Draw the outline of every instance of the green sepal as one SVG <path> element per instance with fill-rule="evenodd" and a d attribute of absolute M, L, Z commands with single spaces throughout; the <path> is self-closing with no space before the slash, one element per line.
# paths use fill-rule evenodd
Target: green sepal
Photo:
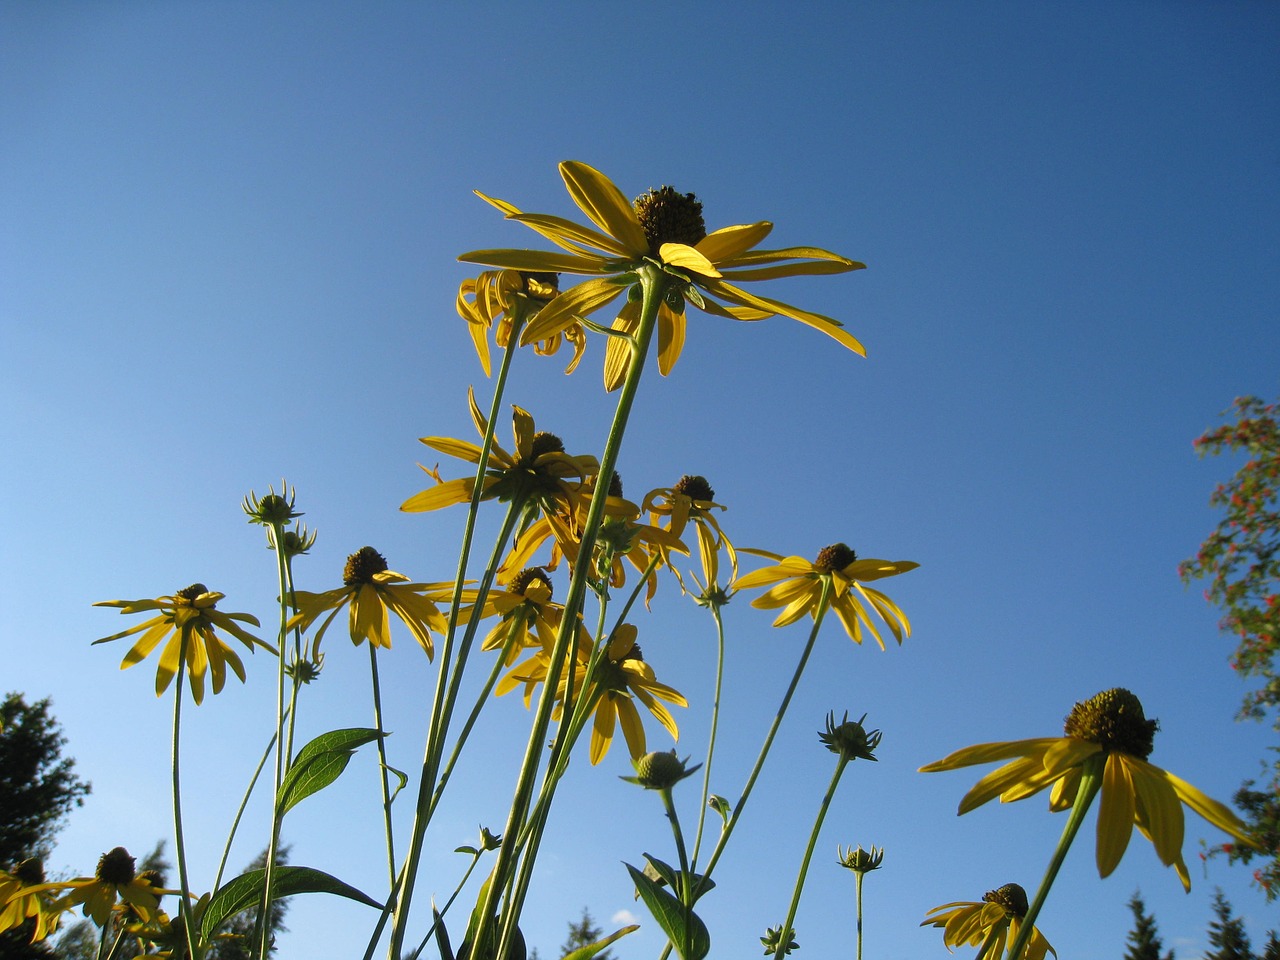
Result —
<path fill-rule="evenodd" d="M 710 952 L 710 937 L 706 926 L 696 914 L 657 882 L 629 864 L 625 864 L 638 893 L 682 960 L 703 960 Z"/>
<path fill-rule="evenodd" d="M 208 941 L 222 923 L 234 915 L 261 903 L 266 870 L 256 869 L 245 873 L 224 884 L 211 898 L 201 920 L 201 932 L 203 940 Z M 382 909 L 383 905 L 362 892 L 330 875 L 308 867 L 280 865 L 272 869 L 273 900 L 277 900 L 303 893 L 329 893 Z"/>
<path fill-rule="evenodd" d="M 327 732 L 316 737 L 300 750 L 286 774 L 278 795 L 278 816 L 282 816 L 302 800 L 334 782 L 346 767 L 356 748 L 386 735 L 374 729 L 362 728 L 349 728 Z"/>

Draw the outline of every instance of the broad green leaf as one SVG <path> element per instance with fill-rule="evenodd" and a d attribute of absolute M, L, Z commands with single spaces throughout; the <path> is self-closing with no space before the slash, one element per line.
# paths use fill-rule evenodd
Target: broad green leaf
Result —
<path fill-rule="evenodd" d="M 316 737 L 299 751 L 281 785 L 278 801 L 281 816 L 302 800 L 334 782 L 346 767 L 356 748 L 382 736 L 378 731 L 366 728 L 350 728 L 331 731 Z"/>
<path fill-rule="evenodd" d="M 710 939 L 708 930 L 699 917 L 659 884 L 629 864 L 625 864 L 640 896 L 682 960 L 703 960 L 710 951 Z"/>
<path fill-rule="evenodd" d="M 589 960 L 618 939 L 639 929 L 639 925 L 632 924 L 620 929 L 602 939 L 573 951 L 563 957 L 562 960 Z"/>
<path fill-rule="evenodd" d="M 671 865 L 651 855 L 644 853 L 647 862 L 643 873 L 660 885 L 666 883 L 680 897 L 683 893 L 683 881 L 681 872 Z M 698 899 L 715 887 L 715 882 L 699 874 L 693 873 L 690 878 L 693 890 L 697 892 Z"/>
<path fill-rule="evenodd" d="M 241 911 L 251 908 L 261 902 L 266 870 L 259 869 L 250 871 L 226 883 L 214 894 L 205 910 L 201 923 L 202 938 L 208 940 L 223 922 Z M 272 874 L 273 898 L 280 899 L 303 893 L 328 893 L 347 898 L 382 910 L 383 905 L 355 888 L 325 873 L 308 867 L 282 865 L 274 868 Z"/>

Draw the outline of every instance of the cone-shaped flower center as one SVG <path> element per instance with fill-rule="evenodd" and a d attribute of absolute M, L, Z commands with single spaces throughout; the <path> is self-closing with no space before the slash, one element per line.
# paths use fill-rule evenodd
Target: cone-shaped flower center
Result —
<path fill-rule="evenodd" d="M 532 439 L 531 446 L 530 458 L 535 459 L 541 455 L 549 453 L 563 453 L 565 449 L 563 441 L 553 433 L 543 431 L 535 434 Z"/>
<path fill-rule="evenodd" d="M 683 475 L 673 488 L 674 492 L 684 495 L 695 501 L 713 501 L 715 495 L 706 478 L 700 475 Z"/>
<path fill-rule="evenodd" d="M 706 236 L 706 227 L 702 212 L 702 205 L 692 193 L 681 194 L 668 185 L 652 190 L 635 199 L 633 207 L 650 245 L 650 253 L 656 257 L 662 244 L 670 242 L 694 246 Z"/>
<path fill-rule="evenodd" d="M 830 572 L 842 569 L 857 559 L 855 551 L 843 543 L 836 543 L 823 548 L 818 554 L 814 564 L 817 569 L 823 572 Z"/>
<path fill-rule="evenodd" d="M 118 886 L 123 886 L 133 881 L 135 877 L 135 859 L 122 847 L 117 847 L 109 852 L 102 855 L 98 863 L 95 875 L 97 879 L 103 883 Z"/>
<path fill-rule="evenodd" d="M 17 864 L 13 871 L 13 876 L 27 886 L 39 885 L 45 882 L 45 876 L 42 861 L 38 858 L 28 858 Z"/>
<path fill-rule="evenodd" d="M 380 553 L 370 546 L 366 546 L 349 556 L 346 562 L 343 575 L 344 585 L 351 586 L 362 583 L 372 583 L 374 575 L 388 569 L 387 561 Z"/>
<path fill-rule="evenodd" d="M 1075 705 L 1066 719 L 1064 729 L 1066 736 L 1093 742 L 1103 747 L 1106 752 L 1116 751 L 1146 760 L 1152 751 L 1154 734 L 1158 727 L 1158 721 L 1146 719 L 1140 702 L 1134 694 L 1124 688 L 1113 688 Z"/>
<path fill-rule="evenodd" d="M 543 272 L 519 272 L 524 288 L 524 293 L 528 296 L 542 300 L 551 300 L 559 293 L 558 280 L 559 275 L 555 273 Z"/>
<path fill-rule="evenodd" d="M 611 478 L 608 489 L 608 495 L 612 497 L 619 498 L 623 498 L 623 488 L 620 476 L 615 470 Z"/>
<path fill-rule="evenodd" d="M 1004 908 L 1007 915 L 1024 918 L 1028 909 L 1028 900 L 1024 888 L 1015 882 L 1004 885 L 993 891 L 989 891 L 983 895 L 983 901 L 995 903 Z"/>
<path fill-rule="evenodd" d="M 194 600 L 203 594 L 208 592 L 208 588 L 203 583 L 195 583 L 174 593 L 175 606 L 190 606 Z"/>
<path fill-rule="evenodd" d="M 549 577 L 541 567 L 530 567 L 522 570 L 512 578 L 509 587 L 510 593 L 522 594 L 526 593 L 529 586 L 535 580 L 540 581 L 546 585 L 549 593 L 552 589 L 552 583 Z"/>

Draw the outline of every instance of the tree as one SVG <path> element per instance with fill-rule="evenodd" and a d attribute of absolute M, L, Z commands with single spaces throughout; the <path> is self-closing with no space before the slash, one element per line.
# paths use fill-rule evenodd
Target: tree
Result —
<path fill-rule="evenodd" d="M 1123 960 L 1173 960 L 1174 955 L 1172 950 L 1162 955 L 1162 940 L 1158 935 L 1154 917 L 1146 913 L 1145 902 L 1141 899 L 1139 891 L 1135 891 L 1128 904 L 1135 917 L 1135 926 L 1126 939 L 1129 945 Z"/>
<path fill-rule="evenodd" d="M 73 773 L 74 759 L 61 757 L 66 741 L 50 711 L 48 698 L 29 705 L 20 693 L 9 693 L 0 705 L 0 869 L 11 870 L 28 858 L 46 859 L 52 849 L 53 839 L 70 809 L 80 806 L 91 787 Z M 30 944 L 34 922 L 30 920 L 15 928 L 0 934 L 0 960 L 40 960 L 56 956 L 48 943 Z"/>
<path fill-rule="evenodd" d="M 48 698 L 28 705 L 20 693 L 9 693 L 0 706 L 0 867 L 10 867 L 31 856 L 46 859 L 51 851 L 54 836 L 71 809 L 80 806 L 91 788 L 74 774 L 74 759 L 62 757 L 62 749 L 67 742 L 51 712 Z"/>
<path fill-rule="evenodd" d="M 1225 511 L 1221 522 L 1202 544 L 1196 555 L 1178 566 L 1182 580 L 1207 579 L 1206 599 L 1223 609 L 1222 629 L 1238 638 L 1231 665 L 1244 678 L 1262 680 L 1261 686 L 1245 692 L 1240 716 L 1258 720 L 1275 713 L 1274 726 L 1280 731 L 1280 502 L 1280 403 L 1265 404 L 1257 397 L 1241 397 L 1225 415 L 1235 419 L 1200 436 L 1193 444 L 1201 456 L 1243 452 L 1248 458 L 1231 479 L 1215 488 L 1209 503 Z M 1269 900 L 1280 894 L 1280 763 L 1271 762 L 1265 787 L 1256 790 L 1254 781 L 1247 781 L 1236 795 L 1252 837 L 1270 861 L 1253 873 Z M 1250 862 L 1258 852 L 1248 847 L 1229 844 L 1222 848 L 1231 861 Z"/>
<path fill-rule="evenodd" d="M 1280 960 L 1280 937 L 1278 937 L 1276 931 L 1268 931 L 1268 940 L 1263 952 L 1260 957 L 1260 960 Z"/>
<path fill-rule="evenodd" d="M 581 919 L 577 922 L 568 922 L 569 934 L 567 939 L 560 949 L 560 956 L 563 958 L 575 950 L 594 943 L 603 937 L 603 930 L 596 925 L 588 909 L 584 906 L 582 912 Z M 614 960 L 611 951 L 605 950 L 595 955 L 597 960 Z"/>
<path fill-rule="evenodd" d="M 1208 930 L 1209 941 L 1214 950 L 1206 955 L 1205 960 L 1254 960 L 1249 941 L 1242 918 L 1232 916 L 1232 907 L 1219 888 L 1213 897 L 1214 920 L 1210 922 Z"/>

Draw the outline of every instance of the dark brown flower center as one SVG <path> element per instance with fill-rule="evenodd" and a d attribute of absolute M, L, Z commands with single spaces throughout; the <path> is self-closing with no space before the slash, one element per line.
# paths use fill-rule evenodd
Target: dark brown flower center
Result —
<path fill-rule="evenodd" d="M 126 885 L 135 879 L 135 859 L 122 847 L 117 847 L 109 852 L 102 855 L 98 863 L 95 875 L 100 882 L 116 886 Z"/>
<path fill-rule="evenodd" d="M 208 592 L 208 588 L 203 583 L 195 583 L 174 593 L 175 606 L 190 606 L 194 600 L 203 594 Z"/>
<path fill-rule="evenodd" d="M 706 227 L 702 212 L 702 205 L 692 193 L 681 194 L 669 185 L 652 190 L 635 199 L 633 206 L 650 246 L 650 254 L 656 257 L 662 244 L 670 242 L 694 246 L 706 236 Z"/>
<path fill-rule="evenodd" d="M 17 864 L 13 871 L 13 876 L 25 885 L 30 886 L 41 884 L 45 882 L 45 876 L 42 861 L 38 858 L 28 858 Z"/>
<path fill-rule="evenodd" d="M 1146 719 L 1141 703 L 1133 693 L 1124 688 L 1113 688 L 1075 705 L 1065 720 L 1064 731 L 1066 736 L 1084 740 L 1098 744 L 1107 752 L 1120 752 L 1146 761 L 1153 748 L 1154 733 L 1158 728 L 1158 721 Z"/>
<path fill-rule="evenodd" d="M 684 495 L 695 501 L 713 501 L 715 495 L 706 478 L 700 475 L 683 475 L 673 487 L 675 493 Z"/>
<path fill-rule="evenodd" d="M 818 554 L 813 565 L 820 571 L 830 572 L 842 569 L 857 559 L 855 551 L 843 543 L 836 543 L 823 548 Z"/>
<path fill-rule="evenodd" d="M 380 553 L 370 546 L 366 546 L 349 556 L 345 564 L 343 576 L 344 584 L 348 586 L 364 583 L 372 583 L 374 575 L 388 569 L 387 561 Z"/>
<path fill-rule="evenodd" d="M 621 479 L 619 474 L 615 470 L 611 477 L 608 490 L 608 495 L 612 497 L 623 498 L 623 488 Z"/>
<path fill-rule="evenodd" d="M 536 433 L 532 439 L 530 456 L 534 459 L 541 455 L 549 453 L 563 453 L 565 449 L 563 442 L 558 436 L 552 433 L 543 431 Z"/>
<path fill-rule="evenodd" d="M 536 580 L 540 581 L 546 585 L 549 591 L 552 589 L 552 582 L 542 567 L 530 567 L 522 570 L 513 577 L 508 589 L 512 593 L 524 594 L 532 582 Z"/>
<path fill-rule="evenodd" d="M 996 903 L 1005 909 L 1007 915 L 1024 918 L 1028 909 L 1028 900 L 1024 888 L 1014 882 L 1004 885 L 993 891 L 986 892 L 982 898 L 984 902 Z"/>

